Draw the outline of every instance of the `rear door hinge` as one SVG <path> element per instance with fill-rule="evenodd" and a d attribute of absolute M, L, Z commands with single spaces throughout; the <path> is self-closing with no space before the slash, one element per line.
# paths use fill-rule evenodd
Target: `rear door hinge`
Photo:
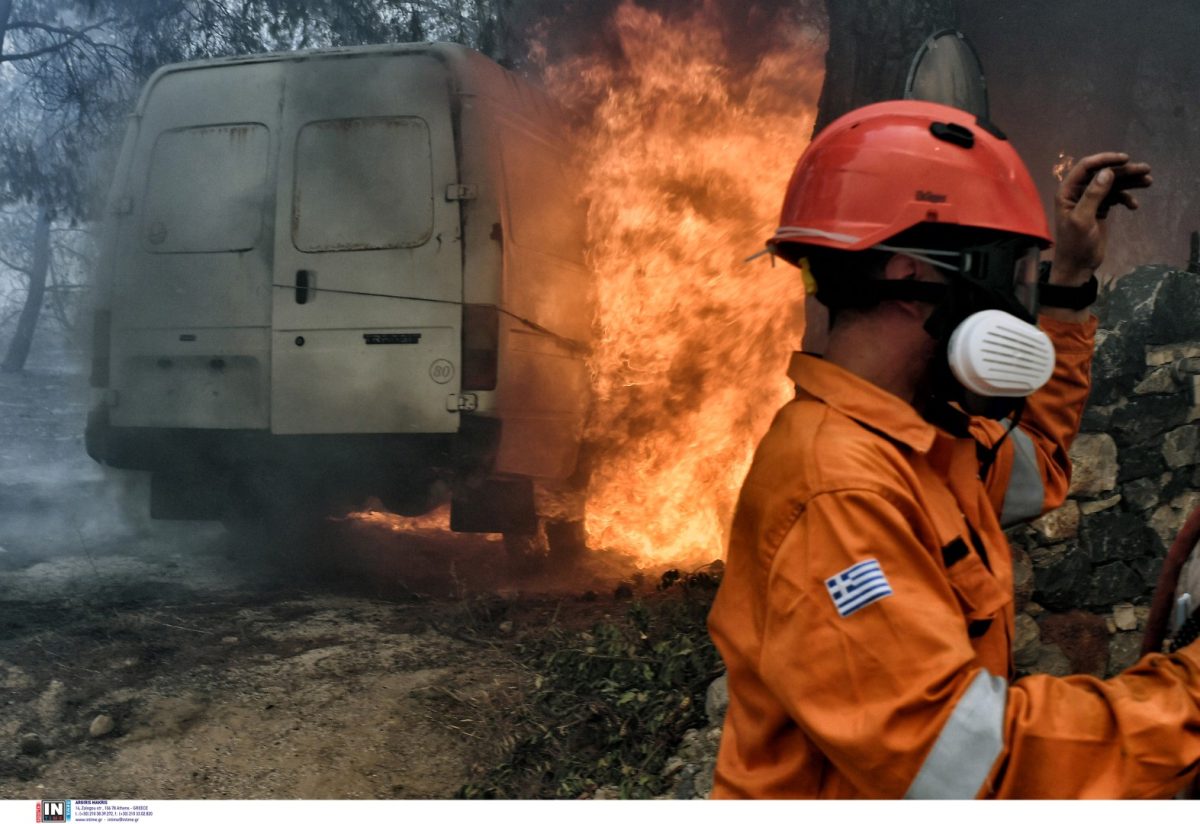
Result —
<path fill-rule="evenodd" d="M 479 400 L 477 395 L 473 393 L 449 394 L 446 400 L 446 410 L 449 412 L 473 412 L 477 410 L 479 405 Z"/>
<path fill-rule="evenodd" d="M 478 195 L 477 186 L 473 184 L 452 184 L 446 187 L 445 197 L 447 201 L 462 201 L 475 199 Z"/>

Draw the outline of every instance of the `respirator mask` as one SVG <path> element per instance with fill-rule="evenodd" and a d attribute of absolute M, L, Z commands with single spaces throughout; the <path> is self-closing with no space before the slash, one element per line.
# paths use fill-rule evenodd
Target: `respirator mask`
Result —
<path fill-rule="evenodd" d="M 1016 238 L 951 251 L 879 245 L 877 249 L 905 254 L 952 273 L 944 296 L 925 325 L 926 331 L 941 344 L 942 351 L 931 391 L 936 399 L 958 403 L 968 413 L 997 418 L 1007 417 L 1051 378 L 1056 357 L 1052 342 L 1036 324 L 1038 306 L 1039 248 L 1027 240 Z"/>

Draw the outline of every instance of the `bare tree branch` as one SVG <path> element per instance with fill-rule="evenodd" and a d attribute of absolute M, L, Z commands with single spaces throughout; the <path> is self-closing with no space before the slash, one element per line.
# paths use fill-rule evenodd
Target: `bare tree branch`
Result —
<path fill-rule="evenodd" d="M 96 236 L 100 233 L 95 229 L 84 225 L 68 226 L 56 226 L 51 229 L 52 234 L 61 234 L 65 233 L 76 234 L 80 234 L 88 236 Z"/>
<path fill-rule="evenodd" d="M 58 43 L 39 49 L 32 51 L 13 54 L 6 54 L 0 55 L 0 63 L 7 62 L 11 62 L 30 59 L 43 55 L 58 52 L 67 47 L 74 39 Z"/>
<path fill-rule="evenodd" d="M 60 267 L 56 266 L 52 255 L 49 269 L 50 281 L 46 288 L 46 293 L 49 300 L 49 305 L 54 318 L 62 329 L 69 331 L 74 328 L 69 315 L 68 302 L 72 298 L 65 287 L 72 285 L 63 283 L 63 277 Z"/>
<path fill-rule="evenodd" d="M 98 23 L 77 30 L 63 29 L 27 22 L 10 24 L 9 29 L 18 28 L 36 28 L 48 31 L 57 29 L 57 33 L 68 34 L 67 39 L 32 51 L 13 54 L 6 54 L 0 53 L 0 63 L 29 59 L 43 55 L 61 51 L 76 42 L 81 40 L 91 46 L 97 45 L 94 41 L 87 37 L 87 34 L 115 21 L 107 19 Z"/>
<path fill-rule="evenodd" d="M 8 25 L 8 31 L 21 30 L 38 30 L 53 34 L 58 34 L 72 36 L 78 35 L 79 30 L 56 26 L 34 21 L 15 21 Z"/>
<path fill-rule="evenodd" d="M 1 264 L 10 269 L 21 273 L 27 276 L 31 276 L 31 271 L 28 267 L 18 266 L 0 255 L 0 264 Z"/>
<path fill-rule="evenodd" d="M 95 264 L 94 256 L 80 251 L 67 244 L 61 243 L 56 243 L 54 247 L 55 254 L 62 254 L 73 258 L 87 268 Z"/>

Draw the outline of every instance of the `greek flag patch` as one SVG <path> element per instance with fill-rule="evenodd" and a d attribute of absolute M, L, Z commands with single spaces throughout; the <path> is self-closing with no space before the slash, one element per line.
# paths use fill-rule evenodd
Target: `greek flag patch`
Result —
<path fill-rule="evenodd" d="M 846 617 L 868 605 L 893 594 L 892 590 L 877 560 L 871 558 L 856 564 L 830 578 L 826 579 L 825 583 L 840 617 Z"/>

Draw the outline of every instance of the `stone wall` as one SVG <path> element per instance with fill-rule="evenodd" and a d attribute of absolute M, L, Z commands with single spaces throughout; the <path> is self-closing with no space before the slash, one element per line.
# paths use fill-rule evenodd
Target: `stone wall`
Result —
<path fill-rule="evenodd" d="M 1074 469 L 1069 500 L 1059 509 L 1031 524 L 1009 531 L 1016 561 L 1018 612 L 1016 640 L 1017 666 L 1025 672 L 1116 674 L 1137 660 L 1149 603 L 1165 553 L 1188 514 L 1200 503 L 1200 430 L 1191 379 L 1176 368 L 1184 358 L 1200 356 L 1200 275 L 1157 267 L 1143 267 L 1120 279 L 1097 306 L 1101 321 L 1093 370 L 1093 388 L 1081 432 L 1071 452 Z"/>

